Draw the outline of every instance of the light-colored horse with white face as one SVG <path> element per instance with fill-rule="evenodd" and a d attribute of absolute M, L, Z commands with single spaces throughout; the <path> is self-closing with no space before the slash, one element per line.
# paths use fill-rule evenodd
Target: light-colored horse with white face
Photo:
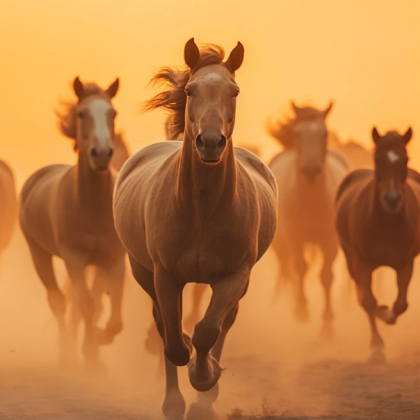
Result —
<path fill-rule="evenodd" d="M 65 317 L 66 305 L 64 296 L 57 284 L 52 264 L 52 256 L 62 258 L 66 266 L 85 326 L 85 334 L 83 350 L 89 369 L 101 368 L 98 356 L 98 344 L 110 344 L 122 328 L 121 311 L 125 253 L 115 231 L 112 212 L 112 197 L 115 178 L 115 173 L 109 168 L 113 152 L 114 124 L 116 113 L 111 101 L 117 92 L 119 84 L 118 78 L 107 90 L 103 90 L 95 84 L 82 84 L 77 77 L 73 83 L 78 102 L 74 109 L 74 128 L 78 153 L 78 162 L 76 166 L 62 165 L 54 165 L 42 168 L 28 179 L 22 190 L 20 218 L 21 226 L 28 243 L 36 270 L 47 291 L 49 304 L 59 324 L 60 340 L 60 359 L 63 364 L 74 363 L 74 355 Z M 112 306 L 110 319 L 104 331 L 96 327 L 95 301 L 86 283 L 85 270 L 86 266 L 96 266 L 96 275 L 103 280 L 97 284 L 106 282 Z"/>
<path fill-rule="evenodd" d="M 233 75 L 242 63 L 244 50 L 241 43 L 232 51 L 227 61 L 223 63 L 223 51 L 216 47 L 208 47 L 200 51 L 191 39 L 185 46 L 185 60 L 188 67 L 181 73 L 183 83 L 175 83 L 174 70 L 164 68 L 155 78 L 169 85 L 169 89 L 149 101 L 149 108 L 163 107 L 172 110 L 177 128 L 184 133 L 183 141 L 163 142 L 147 147 L 128 160 L 119 174 L 114 195 L 114 213 L 116 229 L 129 254 L 134 277 L 153 300 L 155 320 L 164 345 L 167 388 L 163 411 L 168 420 L 184 419 L 185 403 L 178 386 L 177 366 L 188 365 L 190 382 L 195 389 L 205 393 L 200 395 L 199 404 L 207 403 L 210 410 L 217 393 L 217 384 L 222 371 L 219 363 L 225 338 L 237 315 L 239 302 L 246 292 L 252 267 L 264 254 L 272 241 L 276 225 L 276 184 L 273 176 L 265 164 L 254 155 L 244 149 L 233 147 L 232 135 L 239 89 Z M 182 292 L 185 285 L 190 282 L 209 284 L 213 291 L 211 301 L 204 317 L 195 327 L 192 341 L 182 330 Z"/>

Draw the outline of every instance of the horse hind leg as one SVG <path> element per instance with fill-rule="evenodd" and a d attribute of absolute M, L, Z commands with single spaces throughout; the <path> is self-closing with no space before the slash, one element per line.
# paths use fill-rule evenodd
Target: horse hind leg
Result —
<path fill-rule="evenodd" d="M 48 253 L 32 240 L 27 238 L 36 271 L 47 291 L 47 298 L 51 309 L 58 323 L 59 331 L 59 363 L 62 368 L 73 368 L 77 363 L 77 357 L 74 347 L 74 343 L 68 330 L 66 323 L 66 300 L 64 295 L 59 288 L 56 279 L 53 266 L 52 255 Z"/>
<path fill-rule="evenodd" d="M 213 293 L 208 309 L 203 319 L 196 325 L 193 337 L 192 342 L 196 350 L 196 356 L 192 358 L 188 366 L 190 381 L 193 387 L 198 391 L 205 392 L 213 388 L 219 380 L 222 371 L 217 359 L 218 353 L 214 356 L 210 353 L 222 335 L 224 341 L 223 326 L 226 318 L 230 312 L 234 310 L 245 293 L 248 285 L 249 276 L 242 273 L 236 273 L 231 276 L 219 280 L 212 285 Z"/>

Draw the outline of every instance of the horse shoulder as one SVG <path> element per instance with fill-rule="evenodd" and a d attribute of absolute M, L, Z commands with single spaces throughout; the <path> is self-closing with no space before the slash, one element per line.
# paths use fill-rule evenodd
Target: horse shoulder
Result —
<path fill-rule="evenodd" d="M 277 184 L 274 176 L 272 172 L 266 164 L 259 158 L 254 154 L 248 150 L 240 147 L 235 147 L 235 154 L 238 160 L 244 165 L 247 170 L 251 170 L 252 173 L 257 174 L 263 178 L 273 191 L 273 192 L 277 193 Z"/>

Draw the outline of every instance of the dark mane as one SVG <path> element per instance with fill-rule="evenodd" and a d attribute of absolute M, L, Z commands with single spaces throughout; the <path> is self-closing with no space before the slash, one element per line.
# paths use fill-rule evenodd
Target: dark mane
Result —
<path fill-rule="evenodd" d="M 99 86 L 94 83 L 85 83 L 84 86 L 84 96 L 77 101 L 73 102 L 65 101 L 61 101 L 60 104 L 61 110 L 55 110 L 55 114 L 58 119 L 58 127 L 61 133 L 66 137 L 74 141 L 74 150 L 77 150 L 77 146 L 76 119 L 76 109 L 78 104 L 87 97 L 93 95 L 97 94 L 106 93 Z"/>
<path fill-rule="evenodd" d="M 306 107 L 299 108 L 299 117 L 286 117 L 286 121 L 278 120 L 273 124 L 269 123 L 267 125 L 267 130 L 271 136 L 281 143 L 285 149 L 294 149 L 294 135 L 293 131 L 294 125 L 298 122 L 319 118 L 323 115 L 323 112 L 313 107 L 309 106 L 304 106 Z"/>
<path fill-rule="evenodd" d="M 187 66 L 179 68 L 164 67 L 160 69 L 156 75 L 152 78 L 151 83 L 155 85 L 162 85 L 165 89 L 144 103 L 144 111 L 150 111 L 158 108 L 162 108 L 169 112 L 170 116 L 167 120 L 166 127 L 167 132 L 171 133 L 174 139 L 184 132 L 186 99 L 185 88 L 191 76 L 200 69 L 207 66 L 217 64 L 223 64 L 228 68 L 223 62 L 225 54 L 223 48 L 216 45 L 204 45 L 200 51 L 200 60 L 191 72 Z"/>

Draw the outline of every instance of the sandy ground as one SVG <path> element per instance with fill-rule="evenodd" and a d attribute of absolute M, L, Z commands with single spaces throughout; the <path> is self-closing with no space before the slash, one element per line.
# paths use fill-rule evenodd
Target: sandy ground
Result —
<path fill-rule="evenodd" d="M 324 419 L 420 420 L 420 336 L 418 327 L 420 315 L 420 287 L 417 269 L 410 290 L 410 308 L 394 327 L 380 325 L 387 344 L 388 365 L 375 368 L 366 364 L 369 353 L 369 333 L 366 317 L 356 302 L 354 291 L 346 280 L 341 259 L 336 263 L 337 279 L 334 291 L 334 302 L 336 311 L 335 338 L 327 343 L 320 339 L 322 300 L 321 288 L 313 272 L 308 279 L 312 321 L 303 325 L 293 319 L 289 292 L 285 289 L 278 300 L 272 301 L 277 268 L 273 255 L 269 253 L 255 268 L 250 289 L 243 302 L 238 319 L 228 338 L 222 364 L 225 370 L 221 380 L 221 393 L 215 407 L 221 419 Z M 158 359 L 144 351 L 145 332 L 151 321 L 150 304 L 141 290 L 128 275 L 127 280 L 125 312 L 125 329 L 112 347 L 103 348 L 102 357 L 108 368 L 107 376 L 98 380 L 88 379 L 81 369 L 65 373 L 56 369 L 56 327 L 46 302 L 45 293 L 33 270 L 25 244 L 19 232 L 2 260 L 0 272 L 0 420 L 161 420 L 160 407 L 164 390 L 164 383 Z M 386 273 L 378 288 L 379 303 L 391 303 L 396 289 L 392 274 Z M 180 371 L 182 389 L 188 402 L 193 402 L 195 398 L 184 369 Z M 57 273 L 63 278 L 63 268 L 58 264 Z"/>

